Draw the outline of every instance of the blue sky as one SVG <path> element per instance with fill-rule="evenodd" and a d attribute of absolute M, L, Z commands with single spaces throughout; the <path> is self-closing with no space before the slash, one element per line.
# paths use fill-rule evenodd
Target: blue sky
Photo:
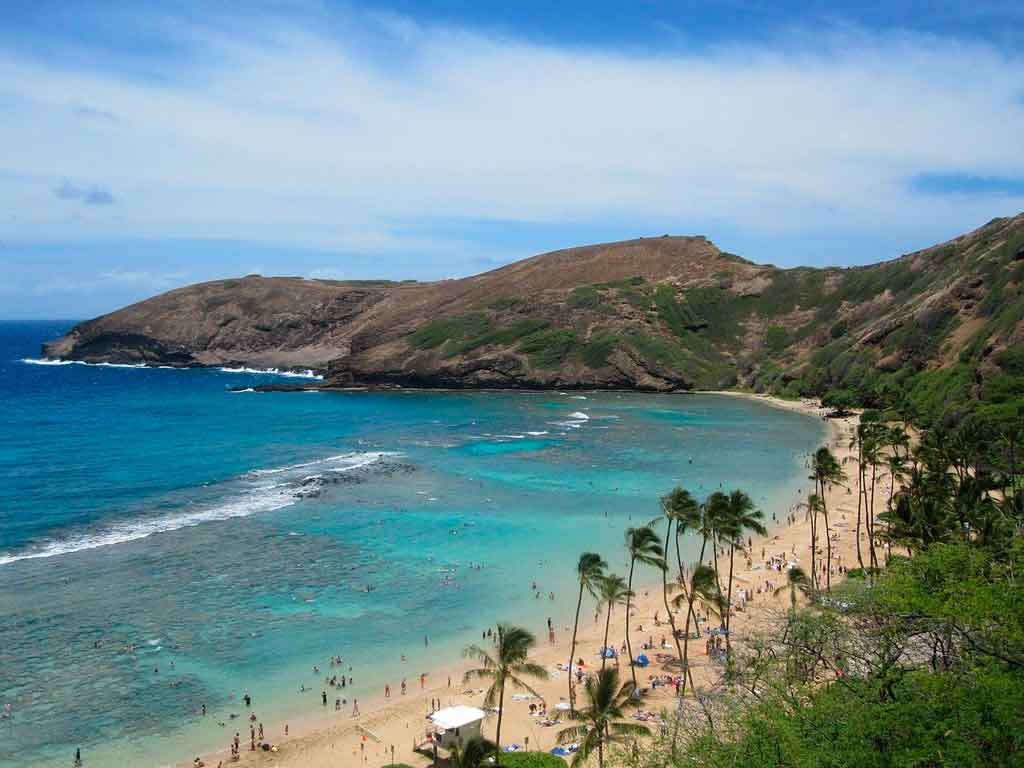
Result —
<path fill-rule="evenodd" d="M 479 272 L 538 252 L 588 242 L 670 233 L 707 235 L 724 249 L 780 266 L 870 263 L 899 255 L 1024 209 L 1024 7 L 1021 3 L 883 2 L 824 3 L 523 0 L 513 3 L 398 0 L 352 4 L 315 2 L 230 3 L 129 4 L 40 0 L 5 3 L 0 46 L 0 317 L 87 317 L 189 282 L 254 272 L 340 278 L 442 278 Z"/>

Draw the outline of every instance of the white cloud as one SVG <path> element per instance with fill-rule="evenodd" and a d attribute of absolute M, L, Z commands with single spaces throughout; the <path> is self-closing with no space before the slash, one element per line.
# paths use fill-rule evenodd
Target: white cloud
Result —
<path fill-rule="evenodd" d="M 917 173 L 952 170 L 981 175 L 1024 175 L 1024 106 L 1020 101 L 1024 61 L 990 48 L 934 38 L 841 36 L 818 30 L 813 43 L 803 39 L 656 56 L 528 43 L 387 18 L 385 25 L 363 20 L 332 37 L 278 20 L 261 26 L 259 37 L 168 26 L 213 54 L 159 81 L 58 67 L 0 53 L 0 98 L 17 104 L 18 119 L 0 121 L 0 144 L 19 148 L 3 161 L 11 178 L 30 177 L 51 191 L 65 175 L 120 190 L 118 206 L 97 206 L 76 217 L 1 178 L 0 199 L 19 214 L 0 225 L 0 232 L 25 240 L 106 236 L 233 238 L 376 253 L 412 248 L 450 252 L 452 244 L 393 234 L 403 222 L 450 218 L 528 220 L 670 219 L 688 223 L 716 220 L 747 231 L 792 232 L 823 227 L 876 230 L 912 228 L 937 219 L 978 223 L 995 214 L 989 201 L 914 195 L 906 182 Z M 68 104 L 82 104 L 118 120 L 85 120 L 68 131 Z"/>

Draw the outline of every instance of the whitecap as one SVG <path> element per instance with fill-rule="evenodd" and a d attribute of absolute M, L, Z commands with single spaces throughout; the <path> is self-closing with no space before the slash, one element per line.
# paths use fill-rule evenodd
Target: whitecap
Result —
<path fill-rule="evenodd" d="M 195 526 L 206 522 L 227 520 L 275 510 L 294 504 L 297 499 L 292 493 L 269 488 L 257 488 L 217 505 L 201 510 L 122 522 L 75 538 L 50 541 L 31 551 L 5 554 L 0 554 L 0 566 L 26 559 L 45 558 L 143 539 L 157 533 L 167 532 Z"/>
<path fill-rule="evenodd" d="M 255 389 L 250 387 L 251 388 L 237 389 L 229 390 L 229 392 L 236 393 L 250 393 L 255 392 Z"/>
<path fill-rule="evenodd" d="M 527 434 L 531 436 L 541 436 L 549 434 L 550 433 L 546 430 L 542 431 L 529 431 L 525 434 Z"/>
<path fill-rule="evenodd" d="M 264 369 L 245 367 L 225 367 L 217 368 L 218 371 L 225 373 L 237 374 L 241 373 L 246 374 L 260 374 L 273 375 L 285 377 L 303 378 L 319 380 L 323 380 L 323 376 L 309 369 L 296 371 L 292 370 L 283 370 L 276 368 L 264 368 Z"/>
<path fill-rule="evenodd" d="M 387 456 L 396 456 L 400 454 L 392 452 L 377 452 L 363 453 L 353 452 L 281 467 L 251 470 L 248 475 L 258 477 L 279 474 L 309 467 L 328 465 L 338 465 L 326 467 L 332 471 L 347 471 L 371 464 Z"/>
<path fill-rule="evenodd" d="M 590 417 L 585 413 L 578 411 L 571 413 L 568 417 L 569 419 L 580 420 L 584 421 L 589 420 Z"/>
<path fill-rule="evenodd" d="M 94 367 L 119 368 L 124 368 L 135 369 L 148 367 L 145 363 L 130 364 L 108 363 L 110 362 L 91 363 L 78 360 L 69 360 L 46 358 L 22 358 L 21 362 L 26 364 L 48 366 L 80 365 Z"/>

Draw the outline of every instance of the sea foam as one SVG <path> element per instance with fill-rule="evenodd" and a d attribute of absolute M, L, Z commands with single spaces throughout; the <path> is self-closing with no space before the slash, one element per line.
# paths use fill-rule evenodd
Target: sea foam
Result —
<path fill-rule="evenodd" d="M 385 457 L 399 454 L 386 452 L 340 454 L 318 460 L 275 468 L 253 470 L 239 478 L 249 486 L 232 493 L 225 499 L 202 509 L 118 522 L 81 535 L 51 540 L 27 551 L 0 553 L 0 566 L 27 559 L 45 558 L 143 539 L 157 533 L 168 532 L 199 525 L 203 523 L 245 517 L 290 506 L 303 498 L 302 480 L 316 477 L 297 471 L 313 466 L 322 467 L 325 472 L 344 472 L 367 466 Z M 273 481 L 254 482 L 260 477 L 286 475 Z M 287 473 L 296 474 L 295 479 L 288 478 Z"/>

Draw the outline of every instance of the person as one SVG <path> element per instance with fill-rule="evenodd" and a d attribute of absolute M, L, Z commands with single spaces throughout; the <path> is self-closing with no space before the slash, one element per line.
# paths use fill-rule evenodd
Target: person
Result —
<path fill-rule="evenodd" d="M 325 690 L 323 691 L 322 692 L 322 705 L 325 706 L 327 705 L 327 695 Z"/>
<path fill-rule="evenodd" d="M 81 753 L 80 748 L 76 748 L 75 756 L 74 761 L 74 767 L 79 768 L 83 765 L 81 757 Z"/>
<path fill-rule="evenodd" d="M 401 691 L 402 695 L 406 695 L 407 686 L 406 679 L 403 678 L 402 682 L 401 683 Z"/>
<path fill-rule="evenodd" d="M 352 716 L 358 716 L 359 714 L 358 701 L 354 697 L 353 702 L 353 707 Z"/>
<path fill-rule="evenodd" d="M 264 728 L 262 723 L 259 723 L 258 728 L 258 738 L 261 743 L 264 739 Z"/>
<path fill-rule="evenodd" d="M 389 684 L 385 684 L 385 698 L 390 698 L 390 686 Z"/>

